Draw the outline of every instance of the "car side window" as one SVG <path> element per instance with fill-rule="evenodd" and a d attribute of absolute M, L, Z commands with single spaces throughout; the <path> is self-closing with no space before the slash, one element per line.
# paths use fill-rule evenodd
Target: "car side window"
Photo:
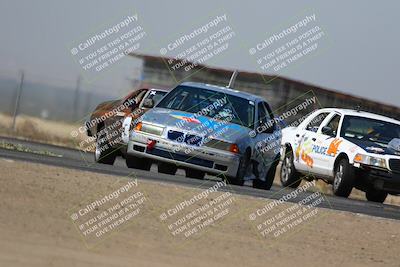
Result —
<path fill-rule="evenodd" d="M 259 124 L 261 124 L 265 122 L 265 117 L 266 119 L 267 115 L 263 105 L 262 102 L 259 102 L 258 105 L 258 118 Z"/>
<path fill-rule="evenodd" d="M 324 112 L 317 115 L 310 121 L 306 127 L 306 130 L 314 132 L 317 132 L 319 127 L 323 121 L 329 114 L 329 112 Z"/>
<path fill-rule="evenodd" d="M 322 133 L 330 136 L 335 137 L 337 134 L 337 132 L 341 116 L 337 114 L 335 114 L 325 127 L 322 129 Z"/>

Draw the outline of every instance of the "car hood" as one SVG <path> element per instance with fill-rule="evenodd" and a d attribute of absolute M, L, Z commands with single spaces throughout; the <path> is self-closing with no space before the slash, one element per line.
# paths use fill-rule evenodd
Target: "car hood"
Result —
<path fill-rule="evenodd" d="M 361 140 L 349 138 L 347 140 L 355 144 L 363 149 L 368 153 L 383 154 L 391 155 L 400 156 L 400 150 L 395 149 L 393 146 L 384 145 L 380 143 L 371 141 Z"/>
<path fill-rule="evenodd" d="M 244 137 L 248 136 L 250 129 L 236 124 L 221 121 L 202 116 L 196 116 L 192 113 L 161 108 L 153 108 L 142 116 L 142 121 L 157 124 L 161 126 L 167 127 L 167 130 L 176 130 L 188 133 L 195 133 L 201 136 L 213 138 L 225 141 L 235 142 Z"/>

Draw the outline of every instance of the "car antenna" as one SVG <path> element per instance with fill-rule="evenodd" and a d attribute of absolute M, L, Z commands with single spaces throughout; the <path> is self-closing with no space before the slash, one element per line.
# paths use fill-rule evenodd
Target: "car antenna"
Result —
<path fill-rule="evenodd" d="M 236 69 L 232 74 L 228 85 L 227 88 L 233 89 L 233 85 L 236 79 L 238 72 Z"/>

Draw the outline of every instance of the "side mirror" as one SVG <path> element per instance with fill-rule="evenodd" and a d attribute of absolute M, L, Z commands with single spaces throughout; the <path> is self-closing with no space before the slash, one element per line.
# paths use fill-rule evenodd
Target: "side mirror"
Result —
<path fill-rule="evenodd" d="M 334 134 L 334 132 L 332 128 L 328 126 L 324 126 L 321 131 L 323 135 L 324 134 L 326 135 L 333 136 Z"/>
<path fill-rule="evenodd" d="M 271 134 L 274 132 L 275 128 L 275 123 L 266 123 L 262 121 L 261 120 L 259 125 L 262 125 L 262 131 L 260 132 L 264 133 Z"/>
<path fill-rule="evenodd" d="M 146 108 L 153 108 L 154 106 L 154 100 L 152 99 L 145 99 L 143 103 L 143 107 Z"/>

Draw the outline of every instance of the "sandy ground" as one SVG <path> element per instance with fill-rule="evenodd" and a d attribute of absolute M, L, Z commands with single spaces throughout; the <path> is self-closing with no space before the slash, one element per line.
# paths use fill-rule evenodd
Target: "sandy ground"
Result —
<path fill-rule="evenodd" d="M 100 238 L 88 246 L 88 240 L 83 238 L 70 216 L 71 212 L 114 190 L 116 185 L 125 184 L 135 178 L 123 178 L 42 165 L 0 159 L 0 212 L 0 266 L 189 266 L 374 266 L 399 266 L 400 258 L 399 252 L 400 222 L 390 220 L 320 209 L 314 221 L 305 222 L 291 235 L 274 239 L 262 237 L 248 218 L 248 214 L 256 208 L 264 206 L 269 200 L 233 195 L 234 201 L 227 216 L 204 229 L 204 231 L 187 238 L 174 236 L 168 231 L 167 224 L 159 219 L 159 215 L 181 201 L 197 194 L 200 190 L 139 180 L 137 187 L 146 197 L 142 211 L 122 228 L 114 229 L 113 233 L 106 238 Z M 214 193 L 207 198 L 215 199 L 223 193 Z"/>

